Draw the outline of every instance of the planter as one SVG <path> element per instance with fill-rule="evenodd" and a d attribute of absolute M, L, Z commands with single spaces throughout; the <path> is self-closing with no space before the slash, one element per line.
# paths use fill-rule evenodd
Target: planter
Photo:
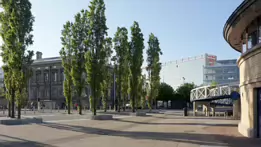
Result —
<path fill-rule="evenodd" d="M 23 118 L 19 119 L 7 118 L 0 119 L 0 124 L 5 125 L 21 125 L 28 124 L 37 123 L 41 123 L 43 122 L 42 118 L 37 118 L 33 117 L 35 118 Z"/>
<path fill-rule="evenodd" d="M 94 120 L 113 120 L 113 115 L 94 115 L 96 116 L 92 116 L 91 119 Z"/>

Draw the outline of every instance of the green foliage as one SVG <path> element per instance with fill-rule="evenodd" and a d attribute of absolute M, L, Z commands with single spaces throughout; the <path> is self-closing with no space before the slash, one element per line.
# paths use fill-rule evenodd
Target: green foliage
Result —
<path fill-rule="evenodd" d="M 172 100 L 175 98 L 175 92 L 173 88 L 169 85 L 165 83 L 161 83 L 159 89 L 159 93 L 156 99 L 161 101 L 165 101 Z"/>
<path fill-rule="evenodd" d="M 133 113 L 135 110 L 135 102 L 137 98 L 138 88 L 139 81 L 139 77 L 141 76 L 142 71 L 141 67 L 143 62 L 143 56 L 144 42 L 143 35 L 139 26 L 138 22 L 134 22 L 133 26 L 131 26 L 131 40 L 130 45 L 129 54 L 131 77 L 130 81 L 131 93 L 131 103 Z"/>
<path fill-rule="evenodd" d="M 146 105 L 146 100 L 148 85 L 146 81 L 146 76 L 144 75 L 142 76 L 141 77 L 139 83 L 139 90 L 140 104 L 141 108 L 144 109 Z"/>
<path fill-rule="evenodd" d="M 110 91 L 113 80 L 112 68 L 110 64 L 109 65 L 111 55 L 112 53 L 112 40 L 109 36 L 105 41 L 104 48 L 105 53 L 103 58 L 101 59 L 104 59 L 105 66 L 103 66 L 102 71 L 103 75 L 102 88 L 102 98 L 103 108 L 106 113 L 107 107 L 107 101 L 110 94 Z"/>
<path fill-rule="evenodd" d="M 129 53 L 128 55 L 129 50 L 128 33 L 127 29 L 124 27 L 120 28 L 118 27 L 113 40 L 114 44 L 114 49 L 116 54 L 114 57 L 114 63 L 118 66 L 115 66 L 115 72 L 117 76 L 117 78 L 116 82 L 118 86 L 117 87 L 118 94 L 117 96 L 119 105 L 122 100 L 124 108 L 125 106 L 125 100 L 128 94 L 129 84 L 129 59 Z M 119 108 L 118 111 L 120 110 Z"/>
<path fill-rule="evenodd" d="M 211 83 L 211 87 L 215 87 L 219 84 L 215 81 L 212 81 Z"/>
<path fill-rule="evenodd" d="M 105 49 L 104 45 L 106 42 L 105 37 L 107 34 L 107 30 L 105 12 L 105 5 L 103 0 L 92 0 L 90 5 L 89 7 L 90 9 L 88 14 L 89 28 L 88 35 L 85 42 L 89 49 L 85 55 L 85 68 L 88 75 L 87 77 L 87 81 L 91 88 L 91 92 L 93 99 L 92 107 L 93 109 L 93 115 L 96 115 L 96 102 L 99 97 L 100 99 L 103 80 L 103 76 L 102 71 L 103 73 L 104 66 L 108 66 L 105 63 L 106 51 L 106 47 Z"/>
<path fill-rule="evenodd" d="M 33 51 L 27 50 L 27 47 L 33 43 L 33 35 L 31 34 L 33 27 L 34 18 L 31 12 L 31 3 L 27 0 L 18 0 L 14 1 L 6 0 L 2 0 L 1 6 L 3 10 L 0 14 L 1 31 L 0 33 L 3 40 L 2 51 L 1 55 L 3 60 L 4 66 L 5 80 L 8 95 L 12 98 L 10 100 L 12 104 L 12 117 L 16 117 L 14 115 L 14 107 L 15 97 L 18 107 L 18 119 L 21 115 L 21 105 L 24 93 L 27 93 L 27 88 L 26 90 L 28 79 L 30 75 L 30 69 L 29 67 L 32 62 Z"/>
<path fill-rule="evenodd" d="M 63 89 L 64 95 L 66 99 L 67 108 L 68 110 L 68 114 L 70 114 L 70 112 L 72 101 L 72 95 L 73 89 L 72 85 L 73 83 L 71 75 L 72 70 L 73 66 L 73 61 L 72 63 L 73 56 L 72 37 L 72 28 L 73 24 L 72 23 L 68 21 L 63 27 L 61 40 L 63 48 L 60 50 L 60 54 L 62 61 L 62 65 L 64 69 L 65 80 L 63 84 Z"/>
<path fill-rule="evenodd" d="M 196 85 L 193 83 L 184 83 L 184 84 L 180 86 L 176 89 L 176 93 L 180 95 L 178 96 L 182 97 L 180 98 L 188 102 L 190 101 L 190 91 L 195 88 L 196 88 Z"/>
<path fill-rule="evenodd" d="M 162 54 L 161 50 L 159 46 L 159 42 L 158 38 L 151 33 L 149 37 L 147 53 L 147 68 L 149 75 L 150 85 L 151 91 L 150 89 L 149 104 L 150 109 L 151 107 L 152 101 L 155 100 L 158 94 L 160 85 L 160 76 L 161 66 L 160 59 L 160 55 L 162 55 Z"/>
<path fill-rule="evenodd" d="M 80 11 L 82 12 L 76 14 L 75 16 L 75 20 L 72 26 L 72 32 L 71 30 L 72 38 L 72 66 L 71 73 L 70 73 L 77 96 L 78 98 L 79 114 L 82 114 L 82 102 L 81 104 L 82 95 L 85 85 L 85 76 L 84 78 L 85 70 L 85 60 L 84 56 L 88 49 L 88 47 L 85 43 L 86 39 L 88 35 L 89 28 L 89 24 L 87 16 L 88 16 L 88 11 L 84 10 Z"/>

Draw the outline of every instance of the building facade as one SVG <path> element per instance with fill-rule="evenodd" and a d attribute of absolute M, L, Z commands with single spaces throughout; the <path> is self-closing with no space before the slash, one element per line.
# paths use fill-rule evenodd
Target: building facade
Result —
<path fill-rule="evenodd" d="M 33 74 L 29 81 L 29 101 L 37 101 L 38 99 L 43 102 L 45 102 L 46 107 L 64 107 L 65 105 L 65 98 L 63 92 L 63 82 L 65 79 L 63 66 L 62 68 L 62 61 L 60 57 L 46 58 L 42 58 L 42 53 L 37 51 L 36 55 L 36 59 L 31 66 L 33 71 Z M 82 104 L 87 107 L 89 107 L 89 103 L 90 89 L 88 86 L 86 86 L 84 92 L 82 100 Z M 114 88 L 112 84 L 111 93 L 110 91 L 111 96 L 109 98 L 113 98 L 114 96 Z M 114 101 L 110 99 L 108 101 L 108 106 L 112 105 Z M 76 97 L 77 96 L 73 97 L 73 103 L 77 103 L 77 99 Z M 101 105 L 101 100 L 100 103 Z"/>
<path fill-rule="evenodd" d="M 217 58 L 215 55 L 206 54 L 202 55 L 193 57 L 183 58 L 182 59 L 164 63 L 162 65 L 162 69 L 160 74 L 161 80 L 161 82 L 164 82 L 170 85 L 175 89 L 182 84 L 186 82 L 192 82 L 197 85 L 202 85 L 203 83 L 203 79 L 204 75 L 203 70 L 204 72 L 203 67 L 208 66 L 214 65 L 216 62 Z"/>
<path fill-rule="evenodd" d="M 227 21 L 224 27 L 224 37 L 231 47 L 237 51 L 242 53 L 240 57 L 237 62 L 240 72 L 240 80 L 241 120 L 238 126 L 239 132 L 245 136 L 250 137 L 256 137 L 260 138 L 261 134 L 261 0 L 244 0 L 236 9 L 231 15 Z"/>
<path fill-rule="evenodd" d="M 237 65 L 237 60 L 235 59 L 231 60 L 217 60 L 215 64 L 214 65 L 210 65 L 204 66 L 204 76 L 203 81 L 204 79 L 204 85 L 211 85 L 212 82 L 216 82 L 218 84 L 223 84 L 238 83 L 239 81 L 239 69 Z"/>

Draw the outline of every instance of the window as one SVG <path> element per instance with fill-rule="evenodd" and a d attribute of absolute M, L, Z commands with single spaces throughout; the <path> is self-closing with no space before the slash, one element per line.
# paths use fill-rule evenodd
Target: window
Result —
<path fill-rule="evenodd" d="M 49 91 L 50 90 L 46 89 L 44 91 L 44 96 L 47 97 L 49 96 Z"/>
<path fill-rule="evenodd" d="M 64 71 L 61 71 L 60 76 L 60 81 L 64 81 L 65 79 L 64 80 L 65 75 L 64 77 Z"/>
<path fill-rule="evenodd" d="M 57 72 L 52 72 L 52 80 L 53 82 L 57 82 Z"/>
<path fill-rule="evenodd" d="M 256 45 L 257 43 L 257 31 L 253 31 L 255 32 L 250 33 L 248 37 L 248 49 L 250 49 Z"/>
<path fill-rule="evenodd" d="M 53 88 L 52 91 L 52 96 L 57 96 L 57 90 L 58 92 L 57 88 Z"/>
<path fill-rule="evenodd" d="M 48 82 L 48 77 L 49 79 L 48 74 L 46 71 L 44 74 L 44 82 Z"/>
<path fill-rule="evenodd" d="M 59 91 L 59 95 L 63 95 L 63 88 L 60 88 Z"/>
<path fill-rule="evenodd" d="M 38 71 L 36 73 L 36 82 L 39 82 L 40 80 L 41 73 L 42 72 Z"/>

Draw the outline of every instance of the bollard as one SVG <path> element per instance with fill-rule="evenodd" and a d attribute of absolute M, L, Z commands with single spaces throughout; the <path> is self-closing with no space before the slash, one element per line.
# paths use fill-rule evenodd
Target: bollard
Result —
<path fill-rule="evenodd" d="M 3 116 L 5 114 L 5 110 L 3 106 Z"/>
<path fill-rule="evenodd" d="M 33 106 L 33 111 L 35 115 L 35 108 Z"/>
<path fill-rule="evenodd" d="M 24 114 L 26 114 L 26 109 L 24 107 Z"/>
<path fill-rule="evenodd" d="M 59 111 L 59 106 L 58 108 L 58 113 Z"/>

